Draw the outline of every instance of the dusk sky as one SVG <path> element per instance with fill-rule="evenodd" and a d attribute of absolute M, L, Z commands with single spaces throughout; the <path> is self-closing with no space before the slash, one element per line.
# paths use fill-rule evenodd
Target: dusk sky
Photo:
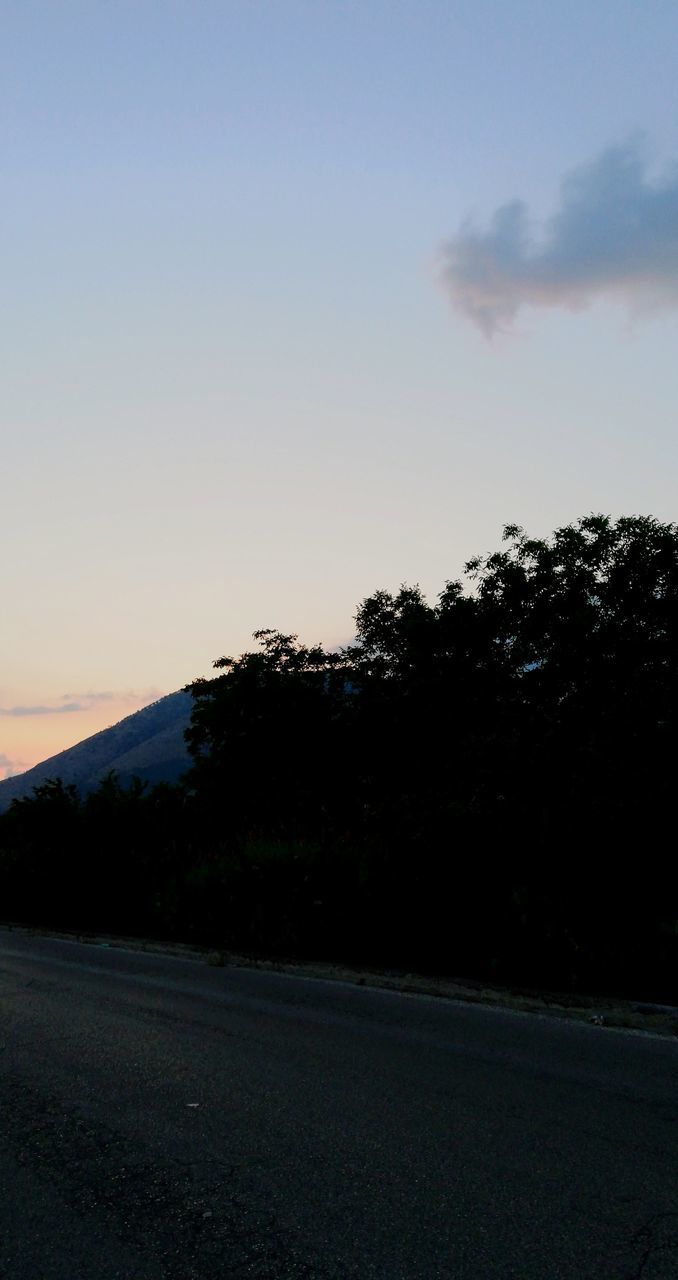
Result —
<path fill-rule="evenodd" d="M 674 0 L 85 0 L 0 0 L 3 288 L 1 405 L 3 440 L 3 617 L 0 672 L 0 776 L 22 769 L 209 671 L 213 658 L 242 651 L 256 627 L 277 627 L 329 646 L 350 640 L 356 605 L 373 589 L 417 582 L 433 598 L 470 556 L 497 548 L 504 522 L 517 521 L 538 536 L 589 511 L 676 518 L 678 378 L 678 6 Z"/>

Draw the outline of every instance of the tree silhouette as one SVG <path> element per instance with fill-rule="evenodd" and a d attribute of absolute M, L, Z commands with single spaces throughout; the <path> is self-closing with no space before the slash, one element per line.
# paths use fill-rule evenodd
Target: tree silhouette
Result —
<path fill-rule="evenodd" d="M 500 550 L 467 563 L 465 579 L 447 582 L 434 604 L 415 586 L 376 592 L 359 604 L 354 643 L 335 653 L 274 630 L 258 631 L 254 650 L 215 661 L 215 677 L 192 683 L 191 768 L 177 787 L 124 787 L 112 776 L 85 798 L 55 780 L 0 818 L 0 885 L 7 914 L 26 919 L 160 933 L 245 949 L 319 955 L 544 985 L 600 988 L 678 998 L 678 880 L 672 842 L 678 727 L 678 528 L 651 518 L 590 515 L 539 540 L 510 524 Z"/>

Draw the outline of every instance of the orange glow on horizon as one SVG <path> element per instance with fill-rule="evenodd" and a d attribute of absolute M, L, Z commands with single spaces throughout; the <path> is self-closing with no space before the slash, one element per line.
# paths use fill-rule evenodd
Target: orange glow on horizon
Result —
<path fill-rule="evenodd" d="M 0 715 L 0 778 L 22 772 L 118 722 L 163 695 L 155 691 L 148 695 L 141 695 L 133 699 L 128 695 L 111 696 L 105 700 L 93 702 L 82 710 L 68 712 L 56 710 L 48 713 L 29 715 Z"/>

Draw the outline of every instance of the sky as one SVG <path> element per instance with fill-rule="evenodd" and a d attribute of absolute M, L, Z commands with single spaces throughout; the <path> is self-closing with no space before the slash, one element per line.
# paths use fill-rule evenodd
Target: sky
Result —
<path fill-rule="evenodd" d="M 249 648 L 254 629 L 273 626 L 331 646 L 350 640 L 357 604 L 374 589 L 418 582 L 432 599 L 470 556 L 495 549 L 509 520 L 540 536 L 591 511 L 676 518 L 678 335 L 678 6 L 671 0 L 222 0 L 0 0 L 0 222 L 4 303 L 0 311 L 3 565 L 0 641 L 0 777 L 21 770 L 209 671 L 213 659 Z"/>

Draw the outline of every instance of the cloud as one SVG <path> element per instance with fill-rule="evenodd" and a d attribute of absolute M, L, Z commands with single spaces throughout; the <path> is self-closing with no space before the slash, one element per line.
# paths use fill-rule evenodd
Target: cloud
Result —
<path fill-rule="evenodd" d="M 80 693 L 67 693 L 62 696 L 62 702 L 70 702 L 75 701 L 85 703 L 88 708 L 96 704 L 110 702 L 145 705 L 162 697 L 162 692 L 154 688 L 141 692 L 128 690 L 119 692 L 113 691 L 103 691 Z"/>
<path fill-rule="evenodd" d="M 76 702 L 71 702 L 65 704 L 53 706 L 39 705 L 21 705 L 8 708 L 0 708 L 0 715 L 11 717 L 26 717 L 58 714 L 75 712 L 79 712 L 88 709 L 83 705 Z"/>
<path fill-rule="evenodd" d="M 159 691 L 153 689 L 140 694 L 129 691 L 118 693 L 107 691 L 82 694 L 66 694 L 52 704 L 21 705 L 10 707 L 0 707 L 0 716 L 21 718 L 26 717 L 76 713 L 89 711 L 98 704 L 111 702 L 127 705 L 145 706 L 163 696 Z"/>
<path fill-rule="evenodd" d="M 29 767 L 25 762 L 11 759 L 5 754 L 0 751 L 0 776 L 5 779 L 23 771 Z"/>
<path fill-rule="evenodd" d="M 562 180 L 560 204 L 540 235 L 534 235 L 526 203 L 517 200 L 497 208 L 486 231 L 466 222 L 442 250 L 442 278 L 451 303 L 489 336 L 510 328 L 519 310 L 526 306 L 580 309 L 603 297 L 618 298 L 633 309 L 661 306 L 678 307 L 678 166 L 674 166 L 660 181 L 650 181 L 642 154 L 635 143 L 609 148 L 591 162 L 573 171 Z"/>

